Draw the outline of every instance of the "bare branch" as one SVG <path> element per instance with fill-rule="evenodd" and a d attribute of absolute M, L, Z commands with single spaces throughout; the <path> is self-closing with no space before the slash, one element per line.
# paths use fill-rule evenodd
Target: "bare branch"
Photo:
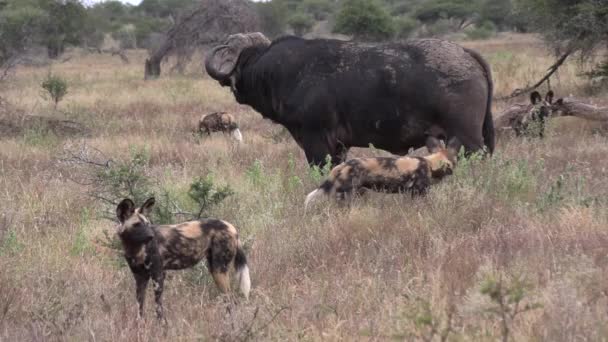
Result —
<path fill-rule="evenodd" d="M 517 97 L 521 95 L 529 92 L 536 89 L 549 79 L 559 68 L 575 50 L 574 49 L 570 49 L 559 57 L 555 63 L 548 68 L 548 72 L 537 82 L 534 85 L 523 88 L 523 89 L 519 88 L 514 90 L 510 95 L 502 97 L 497 98 L 494 100 L 503 101 Z"/>

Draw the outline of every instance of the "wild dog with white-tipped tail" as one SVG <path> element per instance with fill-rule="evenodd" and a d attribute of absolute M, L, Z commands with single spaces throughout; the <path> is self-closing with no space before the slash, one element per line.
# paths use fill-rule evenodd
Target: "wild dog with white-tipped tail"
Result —
<path fill-rule="evenodd" d="M 199 120 L 199 131 L 201 134 L 205 133 L 209 135 L 213 132 L 218 132 L 229 133 L 233 138 L 239 142 L 243 142 L 243 138 L 240 130 L 233 115 L 229 114 L 225 112 L 218 112 L 205 115 Z"/>
<path fill-rule="evenodd" d="M 234 266 L 240 289 L 244 296 L 248 298 L 251 285 L 247 260 L 235 227 L 226 221 L 214 219 L 205 219 L 170 225 L 152 225 L 148 219 L 155 202 L 154 198 L 150 198 L 138 209 L 131 199 L 125 199 L 117 206 L 116 213 L 120 224 L 118 231 L 124 250 L 124 255 L 136 281 L 136 297 L 139 307 L 139 315 L 143 316 L 145 292 L 150 279 L 153 281 L 157 316 L 163 318 L 162 296 L 166 270 L 178 270 L 192 267 L 206 257 L 208 264 L 208 268 L 218 288 L 224 294 L 230 290 L 229 269 Z"/>
<path fill-rule="evenodd" d="M 446 147 L 437 139 L 433 137 L 428 137 L 426 146 L 431 154 L 423 157 L 410 157 L 406 156 L 397 158 L 387 157 L 361 158 L 352 159 L 340 164 L 332 169 L 328 178 L 318 188 L 307 195 L 305 202 L 305 208 L 317 198 L 324 195 L 329 196 L 335 195 L 339 199 L 344 199 L 354 192 L 359 193 L 367 189 L 391 193 L 410 192 L 412 196 L 425 194 L 432 183 L 437 181 L 450 174 L 455 166 L 458 153 L 461 147 L 460 141 L 455 137 L 451 139 Z"/>

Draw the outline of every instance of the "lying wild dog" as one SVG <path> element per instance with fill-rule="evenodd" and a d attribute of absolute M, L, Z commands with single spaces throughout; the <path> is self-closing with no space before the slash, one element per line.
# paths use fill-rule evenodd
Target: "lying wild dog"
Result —
<path fill-rule="evenodd" d="M 209 135 L 213 132 L 217 132 L 230 133 L 233 137 L 235 139 L 240 142 L 243 140 L 242 135 L 236 121 L 232 115 L 225 112 L 218 112 L 205 115 L 199 120 L 199 131 L 201 134 L 205 133 Z"/>
<path fill-rule="evenodd" d="M 322 195 L 336 195 L 339 199 L 343 199 L 354 192 L 360 192 L 365 189 L 369 189 L 391 193 L 404 192 L 410 192 L 412 196 L 425 194 L 433 180 L 438 180 L 452 173 L 461 144 L 459 140 L 455 137 L 450 140 L 447 147 L 442 146 L 441 142 L 436 137 L 429 137 L 426 144 L 430 154 L 423 157 L 411 157 L 407 156 L 396 158 L 389 157 L 359 158 L 349 160 L 334 167 L 331 171 L 328 179 L 321 184 L 318 188 L 307 195 L 305 202 L 305 208 L 316 198 Z"/>
<path fill-rule="evenodd" d="M 232 264 L 235 268 L 241 292 L 248 298 L 250 287 L 250 278 L 246 257 L 239 240 L 237 231 L 234 226 L 227 222 L 214 219 L 204 219 L 172 225 L 152 225 L 148 219 L 155 202 L 154 198 L 150 198 L 141 207 L 137 208 L 132 200 L 126 199 L 120 202 L 116 209 L 117 217 L 120 222 L 118 233 L 123 245 L 125 258 L 136 280 L 136 296 L 139 306 L 139 315 L 143 316 L 145 292 L 149 279 L 153 280 L 156 305 L 156 311 L 159 318 L 163 317 L 162 295 L 164 286 L 165 270 L 178 270 L 192 267 L 204 258 L 208 260 L 208 268 L 220 292 L 227 293 L 230 288 L 228 271 Z"/>

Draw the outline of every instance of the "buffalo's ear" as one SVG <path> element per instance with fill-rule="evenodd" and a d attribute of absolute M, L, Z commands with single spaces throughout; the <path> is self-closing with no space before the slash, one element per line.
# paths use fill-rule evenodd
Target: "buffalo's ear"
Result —
<path fill-rule="evenodd" d="M 120 223 L 124 223 L 133 214 L 135 210 L 135 206 L 134 202 L 130 199 L 126 198 L 121 201 L 118 205 L 116 209 L 116 214 L 118 219 Z"/>
<path fill-rule="evenodd" d="M 552 104 L 553 103 L 554 93 L 552 90 L 549 90 L 546 95 L 545 97 L 545 101 L 550 104 Z"/>
<path fill-rule="evenodd" d="M 535 91 L 530 94 L 530 100 L 533 105 L 537 104 L 538 102 L 542 101 L 542 98 L 539 92 L 537 91 Z"/>
<path fill-rule="evenodd" d="M 151 197 L 144 202 L 140 208 L 140 213 L 145 216 L 148 217 L 152 211 L 153 207 L 155 204 L 155 198 L 153 197 Z"/>
<path fill-rule="evenodd" d="M 436 138 L 432 136 L 429 136 L 426 141 L 426 146 L 430 154 L 435 153 L 441 150 L 442 146 L 441 141 Z"/>

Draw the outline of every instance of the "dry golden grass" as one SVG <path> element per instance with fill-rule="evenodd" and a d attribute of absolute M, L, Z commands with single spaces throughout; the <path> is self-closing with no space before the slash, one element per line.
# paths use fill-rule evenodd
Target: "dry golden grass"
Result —
<path fill-rule="evenodd" d="M 306 165 L 303 152 L 282 130 L 248 108 L 236 105 L 230 93 L 207 78 L 171 75 L 144 83 L 142 53 L 132 53 L 129 66 L 109 56 L 77 56 L 68 63 L 53 65 L 52 71 L 68 79 L 69 93 L 57 112 L 39 96 L 39 84 L 48 69 L 21 68 L 12 82 L 0 88 L 0 96 L 25 113 L 63 117 L 84 123 L 94 131 L 89 138 L 76 139 L 33 131 L 0 142 L 0 340 L 136 341 L 165 340 L 425 340 L 433 323 L 444 330 L 451 315 L 450 340 L 495 340 L 501 336 L 500 319 L 487 310 L 493 304 L 479 291 L 488 277 L 500 278 L 507 287 L 519 276 L 528 282 L 521 305 L 537 303 L 542 306 L 519 315 L 509 324 L 512 341 L 606 340 L 608 336 L 608 182 L 608 139 L 605 131 L 576 119 L 551 121 L 546 140 L 500 137 L 495 155 L 486 161 L 462 161 L 455 175 L 433 188 L 428 197 L 414 200 L 406 196 L 369 194 L 345 208 L 331 203 L 317 205 L 305 215 L 302 204 L 305 195 L 317 185 Z M 165 328 L 153 318 L 153 296 L 148 296 L 145 321 L 137 321 L 133 278 L 115 251 L 101 244 L 105 231 L 113 233 L 115 223 L 101 218 L 101 204 L 86 195 L 87 187 L 70 181 L 79 169 L 57 162 L 66 148 L 84 142 L 116 160 L 128 159 L 134 147 L 146 148 L 151 158 L 145 173 L 160 187 L 184 194 L 193 178 L 213 174 L 217 183 L 230 185 L 237 192 L 211 211 L 213 215 L 235 223 L 247 245 L 254 289 L 250 300 L 231 307 L 220 297 L 202 268 L 169 274 L 164 299 L 168 322 Z M 553 60 L 531 36 L 513 36 L 499 40 L 465 43 L 481 51 L 492 63 L 498 96 L 536 80 Z M 191 135 L 200 115 L 222 109 L 236 114 L 246 143 L 239 147 L 220 135 L 200 140 Z M 581 70 L 574 62 L 561 69 L 559 82 L 553 81 L 557 94 L 581 94 L 585 80 L 576 76 Z M 355 149 L 350 156 L 377 154 L 381 151 Z"/>

